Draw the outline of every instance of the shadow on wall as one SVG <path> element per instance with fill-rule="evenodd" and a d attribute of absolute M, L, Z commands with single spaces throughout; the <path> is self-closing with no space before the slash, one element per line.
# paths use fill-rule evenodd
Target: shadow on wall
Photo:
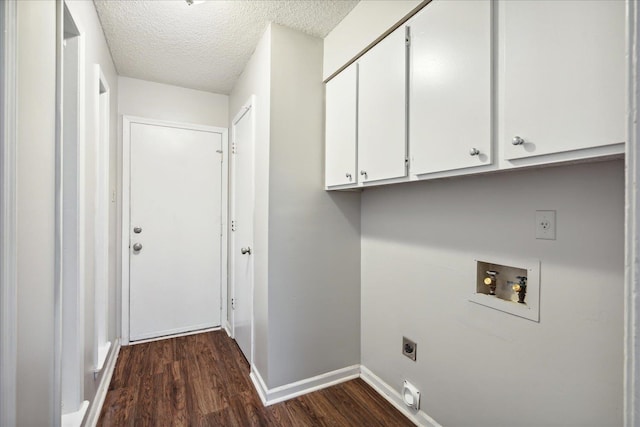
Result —
<path fill-rule="evenodd" d="M 624 165 L 622 159 L 607 162 L 555 167 L 524 171 L 513 171 L 496 174 L 388 186 L 365 190 L 362 195 L 362 219 L 363 239 L 380 240 L 414 246 L 415 250 L 426 249 L 457 252 L 467 252 L 476 256 L 487 253 L 514 254 L 541 258 L 552 258 L 557 263 L 578 268 L 590 268 L 584 261 L 602 259 L 620 261 L 604 263 L 623 269 L 624 243 Z M 557 240 L 535 240 L 535 210 L 557 210 Z"/>

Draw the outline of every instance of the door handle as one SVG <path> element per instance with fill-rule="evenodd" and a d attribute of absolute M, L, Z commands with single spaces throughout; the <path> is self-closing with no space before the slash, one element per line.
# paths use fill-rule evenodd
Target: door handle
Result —
<path fill-rule="evenodd" d="M 249 247 L 245 248 L 241 248 L 241 254 L 251 254 L 251 248 Z"/>
<path fill-rule="evenodd" d="M 142 248 L 143 247 L 141 243 L 135 243 L 133 246 L 133 250 L 136 251 L 140 251 Z"/>

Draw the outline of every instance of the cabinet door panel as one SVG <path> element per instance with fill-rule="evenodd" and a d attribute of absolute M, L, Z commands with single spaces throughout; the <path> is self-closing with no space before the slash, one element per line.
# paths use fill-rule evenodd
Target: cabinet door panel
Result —
<path fill-rule="evenodd" d="M 410 125 L 410 138 L 411 173 L 420 174 L 485 165 L 491 163 L 492 81 L 492 65 L 491 4 L 489 0 L 434 0 L 410 22 L 411 44 Z"/>
<path fill-rule="evenodd" d="M 357 184 L 356 165 L 357 82 L 357 68 L 355 64 L 340 73 L 326 84 L 326 97 L 325 168 L 325 183 L 327 187 L 340 185 Z"/>
<path fill-rule="evenodd" d="M 620 143 L 626 140 L 625 63 L 625 2 L 610 0 L 573 1 L 569 0 L 543 1 L 520 0 L 500 2 L 501 25 L 500 29 L 503 60 L 502 74 L 504 95 L 502 141 L 505 159 L 515 159 Z M 512 139 L 518 135 L 525 143 L 513 146 Z"/>
<path fill-rule="evenodd" d="M 406 58 L 405 27 L 400 27 L 365 54 L 359 62 L 358 127 L 358 170 L 367 173 L 359 176 L 359 181 L 364 182 L 402 177 L 406 176 Z"/>

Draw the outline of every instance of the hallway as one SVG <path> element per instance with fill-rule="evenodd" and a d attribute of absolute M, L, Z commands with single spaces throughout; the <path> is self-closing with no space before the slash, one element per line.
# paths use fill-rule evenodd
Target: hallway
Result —
<path fill-rule="evenodd" d="M 122 347 L 103 408 L 98 426 L 240 426 L 412 426 L 411 422 L 360 379 L 351 381 L 268 407 L 263 406 L 249 378 L 249 366 L 234 342 L 223 330 Z"/>

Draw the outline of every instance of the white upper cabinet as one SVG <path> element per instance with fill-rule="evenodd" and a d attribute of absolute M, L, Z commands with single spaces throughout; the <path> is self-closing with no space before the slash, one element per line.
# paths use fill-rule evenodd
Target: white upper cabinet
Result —
<path fill-rule="evenodd" d="M 409 122 L 410 162 L 410 172 L 417 175 L 487 165 L 492 163 L 492 7 L 490 0 L 434 0 L 410 21 L 410 83 L 410 118 Z"/>
<path fill-rule="evenodd" d="M 359 60 L 358 97 L 358 180 L 363 183 L 388 179 L 405 177 L 407 173 L 406 162 L 406 81 L 407 67 L 406 29 L 403 25 L 376 45 Z"/>
<path fill-rule="evenodd" d="M 335 77 L 326 84 L 326 108 L 325 151 L 326 155 L 325 180 L 326 187 L 353 185 L 357 183 L 356 161 L 357 145 L 356 135 L 357 113 L 357 64 L 353 64 Z"/>
<path fill-rule="evenodd" d="M 602 0 L 579 1 L 567 0 L 545 1 L 500 1 L 501 88 L 503 93 L 501 142 L 504 160 L 510 160 L 618 144 L 626 141 L 626 84 L 625 33 L 626 29 L 625 2 L 620 0 Z M 574 158 L 582 157 L 579 152 Z"/>

